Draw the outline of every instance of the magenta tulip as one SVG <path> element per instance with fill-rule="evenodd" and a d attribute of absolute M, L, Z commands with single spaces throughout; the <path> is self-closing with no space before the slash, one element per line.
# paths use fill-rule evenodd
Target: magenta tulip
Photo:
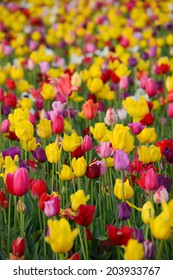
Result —
<path fill-rule="evenodd" d="M 29 190 L 29 174 L 26 168 L 20 167 L 22 168 L 17 169 L 14 173 L 15 174 L 8 173 L 6 177 L 6 187 L 8 192 L 13 195 L 20 196 L 25 195 Z"/>

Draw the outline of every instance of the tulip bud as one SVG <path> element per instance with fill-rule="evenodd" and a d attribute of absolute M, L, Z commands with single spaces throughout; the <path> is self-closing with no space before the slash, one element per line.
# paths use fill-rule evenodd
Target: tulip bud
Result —
<path fill-rule="evenodd" d="M 64 128 L 64 120 L 62 116 L 63 115 L 57 115 L 53 121 L 52 126 L 52 131 L 56 134 L 61 134 L 63 132 Z"/>
<path fill-rule="evenodd" d="M 46 201 L 44 204 L 44 212 L 47 217 L 50 217 L 58 215 L 60 210 L 60 198 L 58 196 L 54 196 L 49 199 L 51 200 Z"/>
<path fill-rule="evenodd" d="M 24 202 L 22 202 L 22 206 L 20 200 L 18 200 L 17 205 L 17 210 L 20 214 L 21 210 L 23 214 L 24 213 L 26 212 L 26 204 L 25 206 Z M 21 209 L 22 207 L 22 211 Z"/>
<path fill-rule="evenodd" d="M 46 193 L 47 191 L 47 186 L 45 181 L 40 179 L 36 180 L 32 179 L 30 179 L 30 187 L 33 197 L 40 198 L 40 195 L 41 197 L 42 193 Z"/>
<path fill-rule="evenodd" d="M 146 93 L 147 93 L 149 97 L 155 96 L 157 93 L 157 87 L 155 82 L 152 78 L 148 78 L 146 82 L 146 88 L 145 86 Z"/>
<path fill-rule="evenodd" d="M 22 257 L 24 255 L 25 251 L 25 239 L 21 237 L 18 237 L 17 239 L 13 241 L 12 246 L 12 253 L 17 257 Z"/>
<path fill-rule="evenodd" d="M 11 194 L 18 196 L 21 196 L 27 193 L 29 189 L 29 174 L 26 168 L 20 167 L 22 168 L 18 168 L 13 174 L 9 173 L 7 173 L 6 179 L 6 183 L 7 191 Z"/>
<path fill-rule="evenodd" d="M 136 135 L 140 134 L 145 127 L 144 125 L 143 125 L 139 122 L 132 122 L 134 123 L 129 123 L 128 126 L 130 127 L 131 131 L 134 135 Z"/>
<path fill-rule="evenodd" d="M 91 150 L 93 145 L 92 144 L 92 140 L 90 136 L 89 135 L 85 135 L 85 136 L 81 145 L 81 149 L 82 148 L 84 152 Z"/>
<path fill-rule="evenodd" d="M 165 201 L 167 202 L 169 198 L 169 196 L 167 190 L 164 186 L 160 186 L 156 191 L 153 196 L 154 202 L 158 204 L 160 204 L 164 201 Z"/>
<path fill-rule="evenodd" d="M 169 103 L 168 105 L 167 112 L 168 117 L 173 118 L 173 103 Z"/>
<path fill-rule="evenodd" d="M 158 183 L 157 176 L 155 172 L 151 167 L 147 172 L 145 178 L 145 190 L 150 193 L 151 192 L 155 191 L 157 189 L 158 185 Z"/>
<path fill-rule="evenodd" d="M 6 133 L 9 132 L 10 125 L 10 121 L 7 119 L 6 119 L 2 121 L 1 127 L 1 131 L 2 133 Z"/>
<path fill-rule="evenodd" d="M 148 201 L 143 205 L 142 209 L 141 218 L 142 216 L 142 221 L 146 224 L 148 224 L 150 222 L 151 218 L 153 218 L 155 214 L 155 211 L 153 206 L 151 202 L 149 201 Z"/>
<path fill-rule="evenodd" d="M 122 76 L 122 77 L 119 84 L 120 89 L 124 89 L 128 88 L 128 84 L 129 85 L 127 76 Z"/>
<path fill-rule="evenodd" d="M 130 218 L 131 212 L 131 207 L 125 202 L 123 202 L 119 204 L 118 207 L 118 217 L 122 220 L 126 220 Z"/>
<path fill-rule="evenodd" d="M 143 243 L 144 253 L 145 258 L 148 259 L 154 259 L 156 254 L 156 249 L 154 244 L 149 240 L 145 240 Z"/>
<path fill-rule="evenodd" d="M 40 147 L 37 147 L 35 150 L 31 151 L 32 155 L 38 162 L 43 163 L 47 160 L 47 157 L 44 149 Z"/>

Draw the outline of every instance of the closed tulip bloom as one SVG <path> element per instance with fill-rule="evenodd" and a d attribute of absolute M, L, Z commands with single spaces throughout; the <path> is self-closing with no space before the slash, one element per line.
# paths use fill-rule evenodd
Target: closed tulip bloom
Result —
<path fill-rule="evenodd" d="M 91 179 L 98 178 L 100 175 L 101 174 L 100 167 L 98 164 L 94 163 L 90 164 L 88 167 L 87 165 L 86 174 L 85 173 L 86 177 Z"/>
<path fill-rule="evenodd" d="M 47 157 L 44 149 L 40 147 L 37 147 L 35 150 L 31 151 L 32 155 L 36 161 L 41 162 L 39 163 L 44 163 L 47 159 Z"/>
<path fill-rule="evenodd" d="M 95 93 L 100 92 L 103 88 L 104 85 L 101 79 L 99 78 L 95 78 L 91 79 L 92 78 L 88 79 L 87 84 L 87 86 L 90 92 Z"/>
<path fill-rule="evenodd" d="M 12 251 L 13 255 L 15 255 L 17 257 L 22 257 L 24 255 L 26 247 L 25 244 L 26 243 L 25 239 L 21 237 L 16 237 L 18 238 L 14 240 L 12 244 Z"/>
<path fill-rule="evenodd" d="M 92 221 L 94 216 L 95 210 L 96 210 L 94 206 L 92 205 L 87 205 L 89 206 L 81 204 L 78 208 L 77 214 L 78 215 L 74 217 L 75 222 L 80 225 L 83 226 L 87 227 Z"/>
<path fill-rule="evenodd" d="M 153 236 L 157 239 L 162 240 L 166 240 L 172 235 L 172 231 L 169 219 L 171 218 L 163 213 L 159 214 L 156 218 L 151 219 L 150 224 L 151 232 Z"/>
<path fill-rule="evenodd" d="M 140 134 L 137 135 L 137 138 L 140 143 L 144 144 L 148 143 L 152 143 L 156 141 L 157 140 L 157 136 L 154 126 L 152 129 L 151 127 L 149 128 L 145 127 Z"/>
<path fill-rule="evenodd" d="M 88 100 L 83 104 L 82 109 L 82 110 L 84 114 L 85 118 L 90 120 L 95 118 L 98 110 L 98 104 L 93 102 L 93 101 L 94 100 L 90 99 Z"/>
<path fill-rule="evenodd" d="M 150 168 L 147 172 L 145 176 L 145 189 L 148 193 L 152 193 L 155 192 L 158 187 L 158 184 L 157 175 L 153 169 L 154 168 Z"/>
<path fill-rule="evenodd" d="M 125 248 L 124 260 L 142 260 L 144 257 L 144 252 L 143 245 L 136 240 L 134 239 L 130 239 L 128 242 L 126 247 Z"/>
<path fill-rule="evenodd" d="M 63 165 L 61 171 L 59 174 L 60 179 L 64 181 L 69 180 L 71 180 L 72 179 L 74 175 L 69 166 L 64 164 Z"/>
<path fill-rule="evenodd" d="M 153 218 L 155 215 L 155 211 L 153 205 L 150 201 L 148 201 L 145 203 L 144 204 L 142 208 L 141 217 L 144 224 L 149 224 L 152 217 Z"/>
<path fill-rule="evenodd" d="M 144 253 L 145 258 L 148 259 L 154 259 L 156 254 L 156 249 L 154 244 L 149 240 L 145 240 L 143 243 Z"/>
<path fill-rule="evenodd" d="M 61 220 L 48 220 L 49 236 L 45 237 L 45 241 L 50 244 L 52 251 L 56 253 L 61 253 L 68 252 L 72 249 L 74 242 L 74 240 L 78 234 L 78 230 L 76 229 L 71 230 L 69 222 L 63 218 L 59 219 Z"/>
<path fill-rule="evenodd" d="M 57 115 L 54 119 L 52 125 L 52 129 L 53 133 L 57 134 L 61 134 L 63 132 L 64 128 L 64 120 L 62 116 L 63 115 Z"/>
<path fill-rule="evenodd" d="M 167 202 L 169 198 L 169 195 L 167 190 L 164 186 L 160 186 L 153 195 L 154 202 L 158 204 L 160 204 L 164 201 L 165 201 Z"/>
<path fill-rule="evenodd" d="M 89 135 L 85 135 L 85 136 L 81 145 L 82 150 L 85 152 L 91 150 L 93 145 L 92 142 L 92 140 L 90 136 Z"/>
<path fill-rule="evenodd" d="M 129 84 L 127 76 L 122 76 L 120 80 L 119 85 L 120 89 L 124 89 L 128 88 Z"/>
<path fill-rule="evenodd" d="M 114 127 L 113 132 L 111 138 L 112 145 L 115 150 L 119 150 L 118 149 L 122 150 L 128 154 L 133 150 L 134 146 L 134 137 L 130 134 L 129 130 L 131 129 L 127 126 L 124 126 L 120 124 L 116 124 Z"/>
<path fill-rule="evenodd" d="M 143 125 L 139 122 L 132 122 L 134 123 L 129 123 L 128 126 L 130 127 L 132 134 L 136 135 L 140 134 L 145 127 L 144 125 Z"/>
<path fill-rule="evenodd" d="M 157 87 L 155 82 L 152 78 L 148 78 L 146 81 L 145 89 L 147 94 L 148 94 L 149 97 L 155 96 L 157 93 Z"/>
<path fill-rule="evenodd" d="M 81 145 L 81 139 L 75 131 L 69 136 L 68 135 L 64 133 L 64 136 L 62 142 L 64 151 L 69 152 L 73 152 L 77 147 Z"/>
<path fill-rule="evenodd" d="M 47 160 L 51 163 L 56 163 L 60 160 L 61 148 L 60 150 L 58 146 L 55 142 L 53 143 L 52 143 L 46 146 L 45 151 L 47 158 Z"/>
<path fill-rule="evenodd" d="M 87 164 L 85 159 L 83 156 L 77 159 L 75 158 L 72 159 L 72 166 L 74 173 L 77 177 L 81 177 L 85 174 L 87 166 Z"/>
<path fill-rule="evenodd" d="M 167 112 L 168 117 L 173 118 L 173 103 L 169 103 L 168 105 Z"/>
<path fill-rule="evenodd" d="M 90 197 L 88 194 L 86 197 L 83 190 L 78 190 L 78 191 L 71 195 L 70 197 L 72 208 L 75 211 L 77 211 L 79 206 L 82 204 L 86 205 L 86 203 L 90 198 Z"/>
<path fill-rule="evenodd" d="M 44 206 L 44 212 L 47 217 L 52 217 L 58 215 L 60 210 L 60 198 L 57 196 L 53 196 L 49 199 L 51 200 L 45 201 Z"/>
<path fill-rule="evenodd" d="M 9 132 L 10 126 L 10 121 L 7 119 L 6 119 L 2 121 L 0 128 L 1 132 L 4 133 Z"/>
<path fill-rule="evenodd" d="M 37 142 L 36 138 L 34 137 L 28 142 L 27 143 L 21 140 L 20 143 L 21 143 L 21 147 L 26 151 L 30 152 L 31 150 L 35 150 L 36 148 L 39 144 Z"/>
<path fill-rule="evenodd" d="M 51 84 L 45 83 L 44 82 L 42 89 L 41 94 L 44 100 L 53 100 L 55 96 L 55 92 L 53 86 Z"/>
<path fill-rule="evenodd" d="M 105 115 L 104 121 L 106 124 L 106 125 L 110 126 L 116 123 L 117 123 L 118 119 L 118 116 L 115 111 L 114 108 L 108 108 L 106 112 L 106 117 Z"/>
<path fill-rule="evenodd" d="M 130 218 L 131 214 L 131 207 L 125 202 L 123 202 L 119 204 L 118 207 L 118 215 L 119 219 L 124 220 L 126 220 Z"/>
<path fill-rule="evenodd" d="M 41 179 L 36 179 L 38 180 L 32 179 L 30 179 L 30 186 L 31 192 L 33 196 L 33 197 L 40 198 L 40 196 L 43 194 L 41 193 L 46 193 L 47 191 L 47 186 L 45 181 Z"/>
<path fill-rule="evenodd" d="M 99 146 L 95 146 L 95 149 L 99 156 L 99 157 L 103 158 L 107 158 L 111 156 L 113 154 L 113 150 L 112 146 L 110 142 L 100 142 L 100 145 Z"/>
<path fill-rule="evenodd" d="M 8 207 L 9 203 L 6 198 L 6 195 L 3 189 L 0 189 L 0 209 L 1 207 L 4 208 Z"/>
<path fill-rule="evenodd" d="M 18 168 L 13 174 L 9 173 L 6 176 L 6 187 L 8 192 L 13 195 L 20 196 L 25 195 L 29 190 L 29 174 L 26 168 L 20 167 L 22 168 Z"/>
<path fill-rule="evenodd" d="M 130 161 L 127 153 L 122 150 L 117 150 L 114 154 L 114 166 L 116 170 L 127 170 L 129 166 Z"/>
<path fill-rule="evenodd" d="M 30 121 L 26 120 L 21 120 L 17 122 L 15 126 L 15 132 L 17 137 L 22 141 L 26 143 L 27 143 L 32 140 L 34 134 L 34 130 L 33 126 Z"/>
<path fill-rule="evenodd" d="M 173 90 L 173 74 L 172 76 L 168 76 L 166 79 L 166 88 L 168 91 L 169 92 Z"/>
<path fill-rule="evenodd" d="M 52 132 L 51 125 L 51 121 L 47 119 L 41 119 L 38 125 L 37 126 L 37 133 L 41 138 L 45 139 L 51 136 Z"/>
<path fill-rule="evenodd" d="M 101 140 L 104 136 L 106 132 L 106 127 L 105 123 L 98 122 L 97 124 L 96 122 L 94 127 L 91 126 L 90 129 L 90 131 L 92 134 L 94 138 L 94 139 L 99 140 Z"/>
<path fill-rule="evenodd" d="M 123 187 L 122 180 L 120 179 L 116 179 L 116 181 L 114 187 L 114 192 L 115 196 L 119 199 L 129 199 L 134 195 L 134 191 L 132 187 L 130 186 L 128 178 L 124 183 L 124 194 L 123 191 Z"/>

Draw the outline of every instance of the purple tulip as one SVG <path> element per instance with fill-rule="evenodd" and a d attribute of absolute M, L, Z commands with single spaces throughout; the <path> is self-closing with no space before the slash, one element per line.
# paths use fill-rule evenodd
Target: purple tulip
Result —
<path fill-rule="evenodd" d="M 10 148 L 6 150 L 4 150 L 2 151 L 2 155 L 3 157 L 10 156 L 13 160 L 16 154 L 17 155 L 18 155 L 19 158 L 21 155 L 21 153 L 19 147 L 15 146 Z"/>
<path fill-rule="evenodd" d="M 126 220 L 130 218 L 131 214 L 131 207 L 125 202 L 123 202 L 119 204 L 118 207 L 118 215 L 119 219 L 124 220 Z"/>
<path fill-rule="evenodd" d="M 53 197 L 55 196 L 51 197 L 51 199 L 45 202 L 44 212 L 47 217 L 52 217 L 58 215 L 60 210 L 60 198 L 57 196 Z"/>
<path fill-rule="evenodd" d="M 143 242 L 144 254 L 146 259 L 153 259 L 155 258 L 156 250 L 155 246 L 150 240 L 146 240 Z"/>
<path fill-rule="evenodd" d="M 117 150 L 114 154 L 114 166 L 116 170 L 127 170 L 129 165 L 130 160 L 129 159 L 128 154 L 122 150 Z"/>
<path fill-rule="evenodd" d="M 35 150 L 31 151 L 32 155 L 38 162 L 43 163 L 47 160 L 47 157 L 44 149 L 40 147 L 37 147 Z"/>
<path fill-rule="evenodd" d="M 139 135 L 137 134 L 141 133 L 141 131 L 146 127 L 139 122 L 132 122 L 134 123 L 129 123 L 128 126 L 130 127 L 131 131 L 134 135 Z"/>

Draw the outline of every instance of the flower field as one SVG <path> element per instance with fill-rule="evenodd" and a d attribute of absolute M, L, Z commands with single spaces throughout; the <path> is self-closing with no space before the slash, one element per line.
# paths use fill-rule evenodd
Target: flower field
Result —
<path fill-rule="evenodd" d="M 173 0 L 138 1 L 134 0 L 70 0 L 27 0 L 23 1 L 1 1 L 0 6 L 0 260 L 173 260 Z"/>

